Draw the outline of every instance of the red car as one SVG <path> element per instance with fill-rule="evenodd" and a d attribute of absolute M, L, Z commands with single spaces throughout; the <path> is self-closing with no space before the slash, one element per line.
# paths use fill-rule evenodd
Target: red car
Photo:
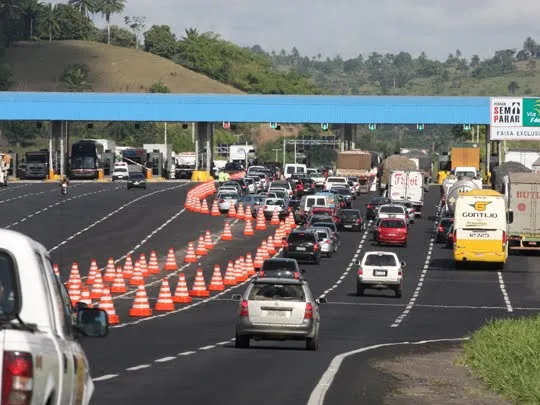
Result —
<path fill-rule="evenodd" d="M 376 239 L 379 244 L 394 244 L 399 245 L 406 246 L 407 242 L 408 234 L 408 229 L 406 221 L 402 219 L 398 218 L 382 218 L 376 230 Z"/>

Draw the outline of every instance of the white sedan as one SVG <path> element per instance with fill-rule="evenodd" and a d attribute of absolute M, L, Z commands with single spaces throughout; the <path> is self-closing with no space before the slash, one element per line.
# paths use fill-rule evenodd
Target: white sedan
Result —
<path fill-rule="evenodd" d="M 406 265 L 405 261 L 400 261 L 398 257 L 395 253 L 387 251 L 370 251 L 365 253 L 361 261 L 357 262 L 358 267 L 357 272 L 357 296 L 363 296 L 366 288 L 377 289 L 390 289 L 394 290 L 396 297 L 401 299 L 402 293 L 403 269 Z"/>
<path fill-rule="evenodd" d="M 386 204 L 381 206 L 380 206 L 378 210 L 376 219 L 389 218 L 400 218 L 406 221 L 408 227 L 410 224 L 410 218 L 409 214 L 406 209 L 403 205 L 393 204 Z"/>

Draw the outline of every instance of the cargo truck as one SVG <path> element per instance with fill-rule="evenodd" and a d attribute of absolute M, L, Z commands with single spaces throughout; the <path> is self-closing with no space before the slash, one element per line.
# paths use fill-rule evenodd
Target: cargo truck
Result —
<path fill-rule="evenodd" d="M 361 150 L 350 150 L 352 151 L 339 152 L 337 155 L 336 172 L 336 176 L 351 177 L 358 177 L 359 188 L 358 191 L 361 193 L 368 193 L 375 178 L 376 171 L 372 169 L 372 155 L 370 152 Z"/>
<path fill-rule="evenodd" d="M 387 196 L 394 201 L 404 201 L 409 202 L 414 206 L 416 216 L 420 216 L 422 211 L 424 199 L 424 173 L 419 170 L 394 170 L 390 172 L 390 179 L 388 185 L 388 192 Z"/>
<path fill-rule="evenodd" d="M 503 188 L 503 192 L 507 201 L 508 210 L 513 213 L 513 221 L 509 226 L 509 249 L 512 251 L 523 251 L 540 250 L 540 176 L 535 173 L 508 173 L 505 177 Z"/>
<path fill-rule="evenodd" d="M 35 179 L 44 180 L 48 176 L 49 162 L 49 151 L 46 149 L 41 149 L 40 151 L 36 151 L 26 152 L 25 157 L 26 168 L 25 169 L 25 179 Z"/>
<path fill-rule="evenodd" d="M 477 169 L 475 170 L 480 170 L 480 149 L 477 144 L 464 144 L 466 145 L 452 147 L 451 152 L 451 171 L 459 167 L 473 167 Z"/>
<path fill-rule="evenodd" d="M 524 150 L 508 150 L 505 154 L 504 158 L 504 162 L 516 162 L 520 163 L 532 171 L 532 167 L 536 160 L 540 158 L 540 151 Z"/>

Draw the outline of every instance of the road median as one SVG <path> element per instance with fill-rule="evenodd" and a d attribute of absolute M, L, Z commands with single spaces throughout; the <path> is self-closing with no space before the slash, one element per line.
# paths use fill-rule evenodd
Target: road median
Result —
<path fill-rule="evenodd" d="M 501 394 L 515 403 L 524 404 L 540 404 L 540 387 L 538 380 L 540 372 L 540 316 L 526 318 L 493 320 L 474 333 L 469 341 L 464 344 L 464 351 L 466 363 L 471 367 L 474 374 L 479 378 L 492 390 Z"/>

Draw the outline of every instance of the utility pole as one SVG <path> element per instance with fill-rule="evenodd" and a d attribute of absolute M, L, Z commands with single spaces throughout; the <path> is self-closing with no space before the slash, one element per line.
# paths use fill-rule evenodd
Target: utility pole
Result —
<path fill-rule="evenodd" d="M 278 149 L 273 149 L 273 151 L 274 151 L 276 155 L 275 160 L 277 163 L 279 160 L 279 151 L 282 149 L 276 148 Z"/>

